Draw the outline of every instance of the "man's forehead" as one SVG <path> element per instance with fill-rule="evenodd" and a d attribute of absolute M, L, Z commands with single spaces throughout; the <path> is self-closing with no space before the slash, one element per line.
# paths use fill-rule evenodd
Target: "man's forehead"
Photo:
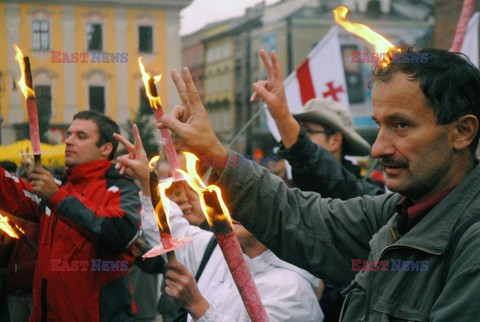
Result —
<path fill-rule="evenodd" d="M 75 119 L 71 124 L 68 129 L 67 131 L 71 133 L 78 132 L 85 132 L 83 133 L 91 134 L 98 133 L 98 128 L 96 124 L 96 123 L 91 120 L 81 119 Z"/>

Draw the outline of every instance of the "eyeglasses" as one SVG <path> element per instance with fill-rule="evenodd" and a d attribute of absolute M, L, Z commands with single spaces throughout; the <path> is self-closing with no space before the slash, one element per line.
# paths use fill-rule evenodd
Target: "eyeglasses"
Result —
<path fill-rule="evenodd" d="M 328 136 L 329 135 L 331 135 L 331 132 L 327 130 L 317 130 L 304 127 L 303 128 L 303 129 L 306 133 L 311 134 L 324 134 Z"/>

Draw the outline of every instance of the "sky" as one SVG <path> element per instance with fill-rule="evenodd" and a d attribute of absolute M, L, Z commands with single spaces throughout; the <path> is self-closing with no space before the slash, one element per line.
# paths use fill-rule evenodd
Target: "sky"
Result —
<path fill-rule="evenodd" d="M 192 4 L 181 11 L 181 28 L 180 33 L 183 35 L 191 33 L 203 27 L 208 23 L 221 20 L 232 17 L 243 15 L 245 9 L 252 6 L 257 3 L 261 2 L 263 0 L 193 0 Z M 277 2 L 279 0 L 265 0 L 267 5 Z"/>

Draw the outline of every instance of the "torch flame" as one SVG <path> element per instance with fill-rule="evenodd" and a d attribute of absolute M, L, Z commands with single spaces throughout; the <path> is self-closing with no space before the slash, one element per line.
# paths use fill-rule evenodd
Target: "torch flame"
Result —
<path fill-rule="evenodd" d="M 25 67 L 24 57 L 21 51 L 18 46 L 14 43 L 14 50 L 15 48 L 17 54 L 16 55 L 14 59 L 19 63 L 19 65 L 21 72 L 21 77 L 19 81 L 17 83 L 19 86 L 25 98 L 34 97 L 35 97 L 35 93 L 33 89 L 29 88 L 26 84 Z"/>
<path fill-rule="evenodd" d="M 0 230 L 4 231 L 7 235 L 13 238 L 19 239 L 20 237 L 17 233 L 12 227 L 9 222 L 9 218 L 0 214 Z"/>
<path fill-rule="evenodd" d="M 158 186 L 160 195 L 160 199 L 161 201 L 156 207 L 155 211 L 157 214 L 156 218 L 157 224 L 162 231 L 165 231 L 169 226 L 169 216 L 171 207 L 170 205 L 170 201 L 166 195 L 166 191 L 172 184 L 173 180 L 171 177 L 160 182 Z M 162 213 L 162 205 L 163 207 L 164 214 L 166 221 L 167 227 L 163 227 L 163 224 L 159 217 L 158 213 Z"/>
<path fill-rule="evenodd" d="M 161 105 L 161 100 L 159 96 L 154 93 L 152 93 L 152 90 L 149 83 L 151 78 L 153 78 L 153 85 L 161 80 L 162 76 L 161 74 L 156 76 L 151 77 L 150 73 L 146 72 L 144 65 L 142 61 L 143 57 L 139 57 L 138 60 L 139 65 L 142 76 L 142 79 L 144 83 L 146 94 L 149 100 L 150 104 L 150 106 L 154 109 L 158 109 Z"/>
<path fill-rule="evenodd" d="M 180 169 L 176 169 L 182 175 L 193 190 L 196 191 L 199 197 L 202 210 L 210 226 L 212 226 L 214 220 L 224 221 L 231 225 L 232 225 L 232 220 L 228 209 L 225 204 L 221 195 L 221 189 L 215 185 L 206 186 L 200 177 L 196 170 L 196 163 L 199 159 L 194 154 L 187 152 L 183 152 L 186 158 L 187 172 Z M 215 209 L 207 205 L 205 199 L 204 194 L 205 192 L 215 193 L 221 209 L 222 213 L 217 213 Z"/>
<path fill-rule="evenodd" d="M 345 30 L 358 36 L 364 39 L 375 46 L 375 51 L 378 53 L 383 53 L 387 54 L 391 51 L 395 51 L 396 49 L 394 45 L 382 36 L 372 30 L 367 26 L 363 24 L 350 22 L 351 21 L 346 20 L 346 16 L 349 10 L 346 6 L 340 6 L 333 10 L 334 18 L 337 24 L 341 25 Z M 387 58 L 383 63 L 384 67 L 391 61 Z"/>
<path fill-rule="evenodd" d="M 154 156 L 149 162 L 149 167 L 150 169 L 154 169 L 156 166 L 156 162 L 161 158 L 158 156 Z"/>

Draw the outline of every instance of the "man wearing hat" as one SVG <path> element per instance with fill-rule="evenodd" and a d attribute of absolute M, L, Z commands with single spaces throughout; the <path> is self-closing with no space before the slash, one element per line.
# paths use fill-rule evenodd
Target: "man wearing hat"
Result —
<path fill-rule="evenodd" d="M 258 98 L 262 99 L 266 104 L 272 117 L 275 121 L 281 137 L 279 155 L 284 158 L 291 164 L 294 184 L 302 190 L 318 192 L 324 197 L 347 199 L 359 196 L 384 194 L 382 184 L 370 179 L 363 179 L 360 174 L 360 169 L 344 158 L 345 155 L 357 156 L 370 155 L 370 146 L 354 129 L 351 115 L 337 102 L 318 98 L 311 99 L 302 107 L 302 111 L 295 115 L 291 114 L 288 106 L 283 83 L 283 79 L 276 54 L 272 54 L 271 61 L 264 50 L 260 50 L 260 55 L 269 75 L 267 80 L 259 80 L 253 84 L 254 92 L 250 100 L 254 101 Z"/>
<path fill-rule="evenodd" d="M 321 98 L 313 98 L 304 105 L 299 113 L 292 115 L 288 107 L 280 69 L 276 60 L 270 61 L 265 52 L 261 50 L 260 54 L 266 68 L 275 69 L 273 73 L 268 73 L 278 77 L 271 77 L 267 80 L 259 81 L 254 84 L 255 92 L 251 100 L 260 97 L 266 104 L 277 125 L 282 140 L 278 154 L 292 165 L 293 183 L 303 191 L 312 191 L 320 193 L 324 197 L 346 199 L 366 195 L 379 195 L 385 192 L 381 183 L 369 178 L 361 178 L 360 168 L 345 158 L 346 155 L 355 156 L 364 156 L 370 154 L 370 146 L 354 129 L 352 117 L 339 103 Z M 320 304 L 325 315 L 324 322 L 338 321 L 340 315 L 343 299 L 341 292 L 348 284 L 339 284 L 326 281 L 321 297 Z"/>
<path fill-rule="evenodd" d="M 299 123 L 300 129 L 296 141 L 288 147 L 282 137 L 279 155 L 288 160 L 292 166 L 293 182 L 301 189 L 307 191 L 315 191 L 327 197 L 346 199 L 366 194 L 373 195 L 382 194 L 384 191 L 379 184 L 370 179 L 363 179 L 360 174 L 360 168 L 345 159 L 345 155 L 356 156 L 362 156 L 370 154 L 370 146 L 354 129 L 351 115 L 338 102 L 317 98 L 310 100 L 302 107 L 302 111 L 292 116 Z M 276 119 L 277 124 L 284 121 Z"/>

